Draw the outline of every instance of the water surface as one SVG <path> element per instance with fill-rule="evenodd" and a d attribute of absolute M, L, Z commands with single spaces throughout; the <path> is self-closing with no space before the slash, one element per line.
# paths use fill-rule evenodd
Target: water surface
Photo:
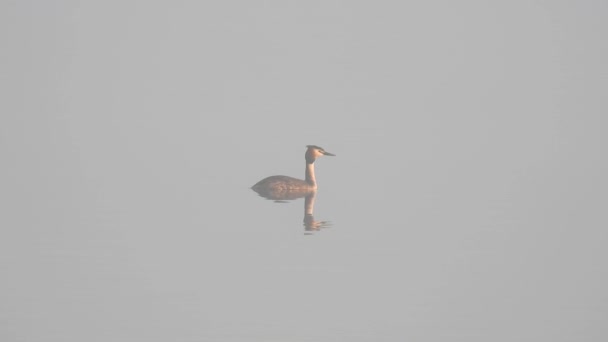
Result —
<path fill-rule="evenodd" d="M 3 87 L 8 95 L 1 105 L 0 232 L 0 338 L 4 341 L 489 341 L 599 341 L 608 338 L 606 199 L 606 76 L 605 8 L 587 1 L 573 5 L 518 3 L 492 4 L 443 4 L 263 3 L 172 5 L 105 2 L 75 5 L 3 4 Z M 279 203 L 261 198 L 249 188 L 263 177 L 278 174 L 304 178 L 304 145 L 317 144 L 338 155 L 315 162 L 319 189 L 314 199 L 314 221 L 306 216 L 305 198 Z"/>

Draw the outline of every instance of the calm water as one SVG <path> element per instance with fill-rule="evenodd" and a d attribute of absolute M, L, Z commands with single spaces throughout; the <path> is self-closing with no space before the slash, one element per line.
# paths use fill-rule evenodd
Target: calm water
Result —
<path fill-rule="evenodd" d="M 168 7 L 110 3 L 76 6 L 40 4 L 4 4 L 2 37 L 11 52 L 3 57 L 4 89 L 9 95 L 1 106 L 0 231 L 0 337 L 1 341 L 600 341 L 608 338 L 607 218 L 606 101 L 606 7 L 585 2 L 571 6 L 514 4 L 428 7 L 424 3 L 389 7 L 328 2 L 321 4 L 251 3 Z M 304 178 L 304 151 L 307 144 L 319 145 L 338 156 L 316 161 L 318 191 L 314 199 L 314 219 L 305 217 L 305 199 L 277 203 L 260 197 L 249 188 L 263 177 L 280 174 Z"/>

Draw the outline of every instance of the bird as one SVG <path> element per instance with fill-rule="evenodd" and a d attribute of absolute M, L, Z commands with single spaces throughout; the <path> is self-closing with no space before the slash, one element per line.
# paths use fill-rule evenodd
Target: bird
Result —
<path fill-rule="evenodd" d="M 336 156 L 326 151 L 321 147 L 314 145 L 307 145 L 305 156 L 306 163 L 305 176 L 304 180 L 282 175 L 277 175 L 268 177 L 261 180 L 251 187 L 252 189 L 260 195 L 269 199 L 280 200 L 288 200 L 303 197 L 317 190 L 317 184 L 315 176 L 314 162 L 321 156 Z"/>

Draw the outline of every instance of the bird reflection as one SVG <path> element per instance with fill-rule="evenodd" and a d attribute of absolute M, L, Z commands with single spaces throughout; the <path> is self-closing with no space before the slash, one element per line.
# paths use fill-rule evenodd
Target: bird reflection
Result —
<path fill-rule="evenodd" d="M 305 234 L 312 234 L 312 232 L 317 231 L 323 228 L 327 228 L 331 227 L 331 221 L 316 221 L 313 215 L 316 192 L 313 192 L 305 197 L 305 210 L 303 222 L 305 230 Z"/>
<path fill-rule="evenodd" d="M 271 176 L 261 180 L 251 188 L 262 197 L 272 200 L 278 203 L 283 203 L 300 198 L 305 197 L 304 217 L 303 222 L 305 230 L 305 234 L 310 234 L 323 228 L 327 228 L 331 226 L 330 221 L 316 221 L 313 216 L 314 206 L 317 189 L 317 185 L 314 168 L 314 163 L 320 156 L 336 156 L 315 145 L 307 145 L 305 156 L 306 163 L 305 180 L 298 179 L 286 176 Z"/>
<path fill-rule="evenodd" d="M 305 198 L 304 205 L 304 215 L 303 224 L 306 236 L 322 229 L 331 227 L 331 221 L 319 221 L 314 219 L 314 207 L 317 190 L 312 190 L 308 192 L 293 192 L 285 193 L 284 196 L 267 196 L 263 193 L 258 192 L 259 195 L 267 199 L 274 200 L 275 203 L 289 203 L 289 201 L 304 197 Z"/>

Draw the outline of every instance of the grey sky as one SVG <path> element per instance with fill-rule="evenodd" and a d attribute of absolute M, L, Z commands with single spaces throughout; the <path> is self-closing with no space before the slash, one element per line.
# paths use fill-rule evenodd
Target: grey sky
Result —
<path fill-rule="evenodd" d="M 0 6 L 0 156 L 0 340 L 5 341 L 440 341 L 599 341 L 608 338 L 606 198 L 608 81 L 607 2 L 598 1 L 164 1 L 1 1 Z M 264 177 L 276 174 L 304 177 L 304 146 L 316 144 L 338 155 L 318 161 L 315 219 L 331 222 L 331 228 L 303 235 L 303 200 L 280 204 L 258 198 L 248 187 Z"/>

